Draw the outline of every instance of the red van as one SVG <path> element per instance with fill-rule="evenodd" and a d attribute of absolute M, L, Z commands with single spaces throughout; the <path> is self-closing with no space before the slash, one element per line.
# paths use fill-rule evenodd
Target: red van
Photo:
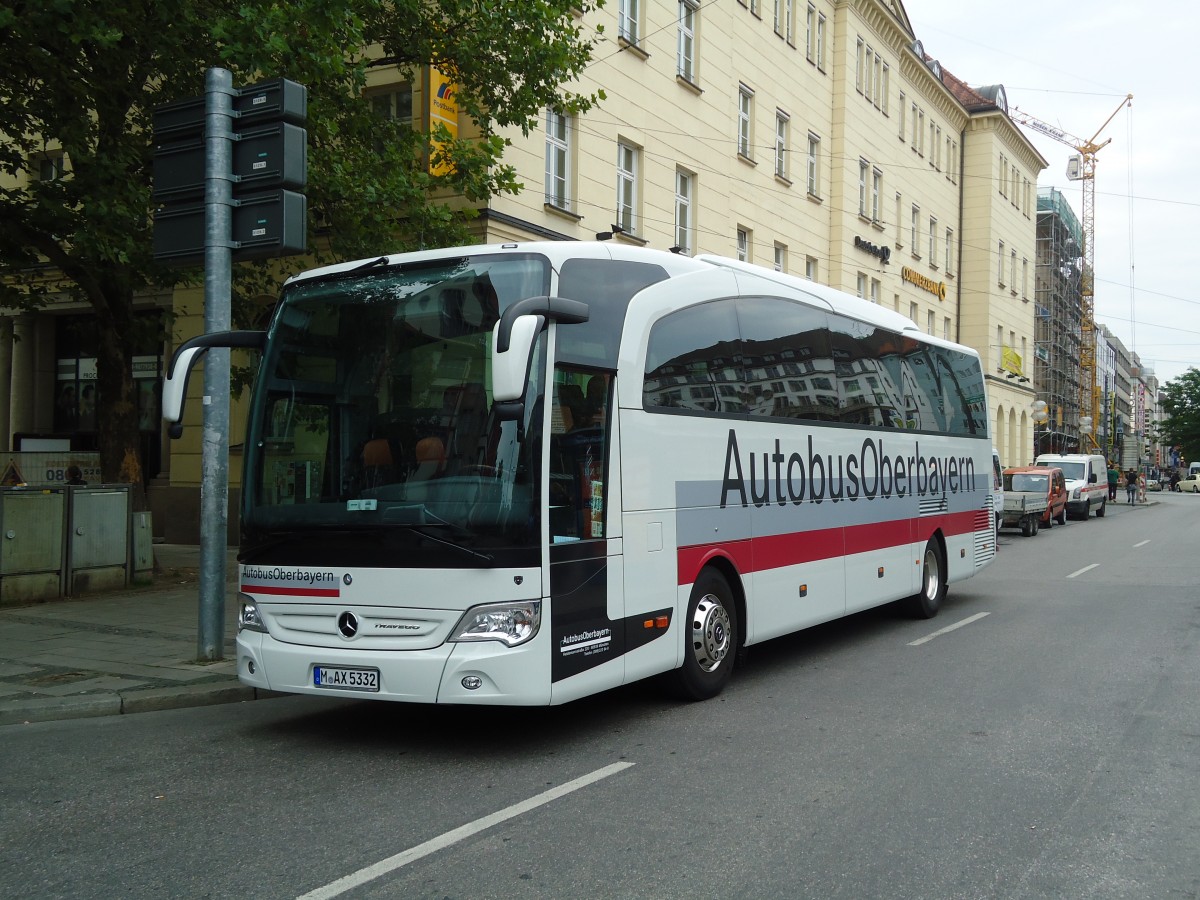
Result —
<path fill-rule="evenodd" d="M 1067 492 L 1064 474 L 1061 468 L 1049 466 L 1023 466 L 1004 469 L 1004 489 L 1019 492 L 1046 491 L 1048 506 L 1040 522 L 1047 527 L 1052 527 L 1053 523 L 1066 524 L 1067 516 Z"/>

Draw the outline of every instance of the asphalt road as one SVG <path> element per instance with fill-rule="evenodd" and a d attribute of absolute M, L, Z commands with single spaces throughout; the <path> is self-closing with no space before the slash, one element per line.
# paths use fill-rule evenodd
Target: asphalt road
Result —
<path fill-rule="evenodd" d="M 1186 898 L 1200 894 L 1200 533 L 1200 497 L 1163 494 L 1152 508 L 1111 507 L 1107 516 L 1025 537 L 1005 532 L 998 560 L 975 580 L 954 587 L 939 618 L 924 623 L 877 610 L 755 648 L 727 691 L 715 701 L 680 706 L 644 684 L 550 710 L 441 709 L 301 698 L 0 728 L 0 892 L 12 897 L 685 898 Z"/>

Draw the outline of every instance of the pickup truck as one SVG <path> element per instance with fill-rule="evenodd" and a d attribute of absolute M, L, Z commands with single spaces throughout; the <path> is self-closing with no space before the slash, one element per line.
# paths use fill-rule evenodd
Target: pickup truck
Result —
<path fill-rule="evenodd" d="M 1022 535 L 1028 537 L 1038 534 L 1039 523 L 1047 508 L 1049 502 L 1044 492 L 1014 492 L 1006 490 L 1002 518 L 1002 528 L 1020 528 Z"/>

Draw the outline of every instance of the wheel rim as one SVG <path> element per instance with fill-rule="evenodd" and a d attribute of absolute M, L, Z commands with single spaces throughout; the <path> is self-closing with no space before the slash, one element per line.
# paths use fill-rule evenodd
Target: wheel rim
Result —
<path fill-rule="evenodd" d="M 731 621 L 728 614 L 718 597 L 707 593 L 698 603 L 692 622 L 692 646 L 695 659 L 700 668 L 706 672 L 711 672 L 719 666 L 729 653 L 732 639 Z"/>
<path fill-rule="evenodd" d="M 940 563 L 937 553 L 931 548 L 927 548 L 924 558 L 923 571 L 924 595 L 930 601 L 936 600 L 939 594 L 940 580 Z"/>

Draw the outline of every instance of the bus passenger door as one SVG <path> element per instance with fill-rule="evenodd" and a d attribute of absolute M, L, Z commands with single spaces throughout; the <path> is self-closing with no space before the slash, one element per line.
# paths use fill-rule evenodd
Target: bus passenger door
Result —
<path fill-rule="evenodd" d="M 613 378 L 608 373 L 588 372 L 558 367 L 555 373 L 548 429 L 549 610 L 551 646 L 552 703 L 559 703 L 620 685 L 624 674 L 625 630 L 619 538 L 612 535 L 608 502 L 614 486 L 609 481 L 612 420 L 610 398 Z"/>

